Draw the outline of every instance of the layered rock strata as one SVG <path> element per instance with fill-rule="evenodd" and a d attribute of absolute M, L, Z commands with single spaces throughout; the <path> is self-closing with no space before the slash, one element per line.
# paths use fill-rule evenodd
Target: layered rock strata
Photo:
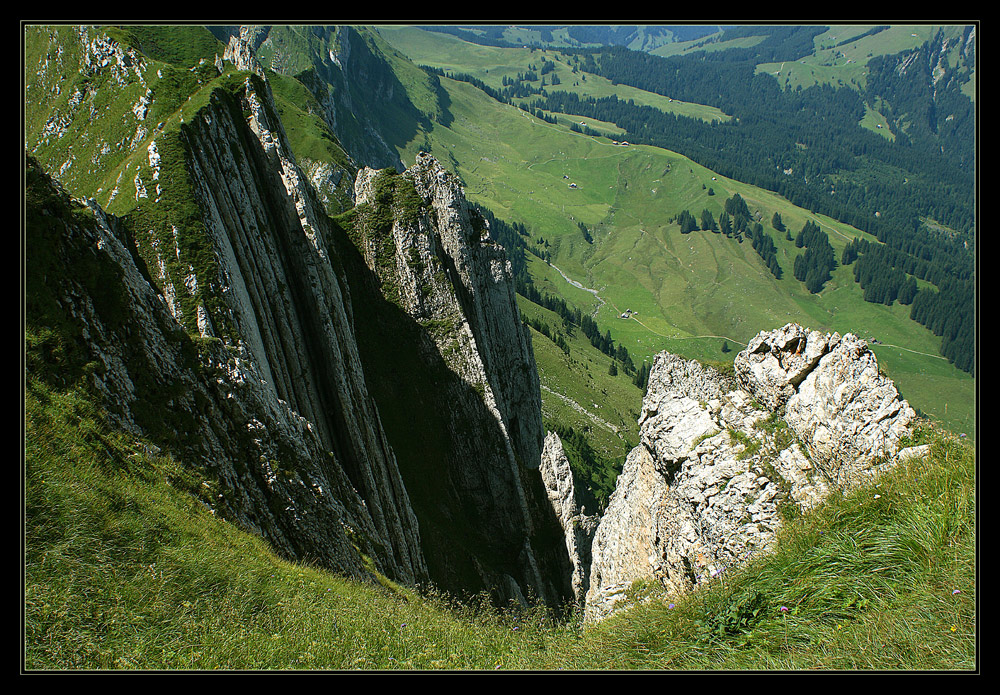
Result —
<path fill-rule="evenodd" d="M 29 307 L 29 319 L 41 325 L 61 325 L 64 332 L 76 336 L 72 362 L 88 364 L 84 380 L 103 406 L 113 424 L 141 436 L 194 468 L 203 482 L 196 492 L 212 512 L 264 537 L 277 550 L 290 558 L 307 559 L 357 577 L 369 576 L 368 561 L 381 572 L 412 583 L 426 577 L 416 527 L 412 514 L 399 519 L 400 506 L 388 510 L 360 494 L 345 470 L 343 442 L 334 447 L 319 426 L 304 417 L 280 396 L 280 381 L 261 376 L 268 364 L 273 375 L 277 363 L 255 364 L 252 352 L 212 338 L 195 340 L 182 330 L 154 285 L 131 240 L 131 232 L 94 205 L 89 218 L 39 170 L 29 166 L 29 195 L 45 196 L 45 205 L 29 214 L 29 262 L 51 264 L 38 283 L 28 282 L 32 301 L 49 307 L 49 314 L 40 316 Z M 394 484 L 391 477 L 379 482 L 389 488 Z M 65 373 L 72 378 L 72 363 Z"/>
<path fill-rule="evenodd" d="M 879 369 L 865 342 L 852 335 L 822 334 L 791 323 L 776 331 L 759 333 L 735 359 L 735 379 L 664 352 L 655 358 L 639 422 L 641 444 L 631 452 L 594 538 L 585 617 L 593 621 L 607 616 L 635 596 L 635 587 L 650 583 L 675 596 L 703 584 L 771 547 L 783 519 L 814 507 L 834 489 L 849 490 L 867 481 L 911 450 L 898 451 L 915 413 Z"/>
<path fill-rule="evenodd" d="M 40 202 L 30 217 L 28 256 L 39 273 L 30 293 L 52 298 L 31 306 L 59 307 L 42 319 L 34 308 L 28 317 L 76 335 L 74 353 L 88 368 L 85 377 L 116 425 L 136 433 L 195 468 L 204 484 L 200 495 L 213 512 L 264 537 L 282 554 L 357 576 L 378 572 L 413 586 L 430 581 L 457 593 L 493 590 L 497 600 L 559 604 L 571 597 L 569 557 L 538 471 L 543 437 L 539 390 L 529 337 L 517 314 L 510 264 L 465 201 L 460 189 L 433 159 L 423 158 L 401 181 L 413 209 L 381 208 L 380 200 L 364 201 L 342 226 L 327 216 L 322 201 L 293 157 L 268 83 L 253 55 L 251 33 L 232 33 L 224 58 L 245 72 L 230 72 L 143 143 L 142 196 L 137 172 L 135 201 L 116 219 L 93 203 L 88 214 L 33 169 Z M 391 245 L 392 266 L 368 265 L 361 250 L 372 233 Z M 213 80 L 221 70 L 206 63 L 198 79 Z M 372 177 L 366 171 L 357 182 L 360 192 Z M 40 259 L 60 261 L 50 269 Z"/>

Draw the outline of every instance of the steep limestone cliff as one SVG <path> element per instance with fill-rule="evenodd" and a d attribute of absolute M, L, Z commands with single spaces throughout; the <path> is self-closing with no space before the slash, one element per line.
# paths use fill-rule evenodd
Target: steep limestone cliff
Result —
<path fill-rule="evenodd" d="M 527 467 L 537 468 L 543 436 L 539 382 L 528 331 L 520 321 L 510 263 L 502 247 L 490 239 L 486 223 L 466 201 L 459 182 L 432 157 L 421 152 L 413 166 L 402 177 L 411 183 L 415 197 L 410 200 L 410 210 L 394 217 L 391 235 L 392 260 L 378 257 L 373 234 L 365 238 L 369 265 L 395 283 L 401 308 L 425 326 L 449 326 L 452 330 L 434 330 L 435 341 L 451 366 L 473 387 L 481 390 L 486 403 L 511 441 L 511 455 Z M 375 205 L 377 172 L 368 168 L 359 173 L 356 195 L 358 206 Z"/>
<path fill-rule="evenodd" d="M 411 585 L 431 581 L 456 592 L 492 591 L 497 600 L 528 601 L 533 595 L 555 606 L 571 596 L 569 558 L 538 471 L 543 436 L 538 385 L 529 339 L 517 313 L 510 270 L 502 248 L 490 242 L 454 182 L 428 157 L 392 184 L 389 209 L 377 193 L 337 221 L 331 218 L 293 155 L 269 85 L 253 54 L 253 32 L 232 33 L 223 61 L 200 63 L 192 73 L 150 63 L 135 52 L 112 51 L 103 63 L 80 62 L 91 90 L 119 90 L 101 75 L 127 64 L 126 80 L 150 85 L 142 113 L 132 111 L 142 133 L 96 179 L 116 182 L 114 191 L 93 191 L 115 205 L 118 215 L 107 214 L 93 200 L 83 209 L 31 162 L 32 211 L 28 218 L 29 319 L 36 370 L 61 383 L 85 383 L 116 425 L 137 432 L 198 471 L 205 488 L 198 493 L 214 512 L 266 538 L 282 553 L 359 577 L 374 570 Z M 77 143 L 99 142 L 94 133 L 121 118 L 110 109 L 87 121 L 81 110 L 68 111 L 69 127 L 83 132 Z M 143 119 L 179 103 L 178 110 L 149 128 Z M 62 53 L 61 36 L 51 33 L 47 49 Z M 176 95 L 178 81 L 194 90 L 188 99 Z M 41 134 L 33 146 L 52 161 Z M 94 185 L 84 177 L 73 180 L 77 191 Z M 365 171 L 358 179 L 359 192 L 373 177 Z M 157 99 L 169 89 L 172 101 L 165 106 Z M 93 29 L 77 33 L 90 46 Z M 98 31 L 100 46 L 116 44 Z"/>
<path fill-rule="evenodd" d="M 28 167 L 27 322 L 30 334 L 43 336 L 29 341 L 31 372 L 60 386 L 75 384 L 87 389 L 108 414 L 111 423 L 142 436 L 192 467 L 204 482 L 196 491 L 213 512 L 263 536 L 280 552 L 292 558 L 308 559 L 361 578 L 370 567 L 403 580 L 414 581 L 426 575 L 422 560 L 405 545 L 397 557 L 392 550 L 393 537 L 379 523 L 377 510 L 354 489 L 343 465 L 312 424 L 276 395 L 274 384 L 261 378 L 259 366 L 235 353 L 219 340 L 191 338 L 177 323 L 132 243 L 131 231 L 96 207 L 86 208 L 70 199 L 31 161 Z M 417 533 L 412 520 L 399 532 Z"/>
<path fill-rule="evenodd" d="M 424 537 L 441 539 L 425 550 L 432 574 L 470 592 L 492 590 L 500 600 L 528 601 L 525 590 L 553 605 L 569 599 L 569 559 L 562 544 L 552 545 L 562 534 L 538 474 L 543 435 L 539 384 L 529 337 L 517 310 L 511 266 L 502 247 L 491 241 L 485 221 L 469 205 L 457 180 L 430 155 L 420 155 L 413 167 L 402 173 L 365 169 L 359 172 L 350 234 L 378 288 L 378 298 L 360 301 L 355 311 L 365 311 L 367 326 L 381 325 L 365 353 L 394 365 L 397 378 L 387 381 L 373 362 L 368 372 L 380 391 L 379 407 L 397 426 L 389 425 L 398 441 L 413 443 L 398 446 L 408 488 L 412 490 Z M 425 381 L 447 407 L 414 410 L 413 385 Z M 412 342 L 420 349 L 404 356 L 394 343 L 406 324 L 420 327 Z"/>
<path fill-rule="evenodd" d="M 589 570 L 591 562 L 591 544 L 600 518 L 595 515 L 588 515 L 577 506 L 574 481 L 569 462 L 558 434 L 549 431 L 545 438 L 540 469 L 549 501 L 556 513 L 564 533 L 566 549 L 572 564 L 571 582 L 574 596 L 578 605 L 583 605 L 589 588 Z"/>
<path fill-rule="evenodd" d="M 870 480 L 911 451 L 899 449 L 916 414 L 898 394 L 891 381 L 879 374 L 875 358 L 864 342 L 852 335 L 823 334 L 792 324 L 757 335 L 735 359 L 735 379 L 667 353 L 656 356 L 640 418 L 641 444 L 630 453 L 594 539 L 585 617 L 597 621 L 618 609 L 636 585 L 651 582 L 673 596 L 689 591 L 770 548 L 783 520 L 815 506 L 836 489 L 849 490 Z"/>
<path fill-rule="evenodd" d="M 340 269 L 322 237 L 325 216 L 293 160 L 266 82 L 257 73 L 224 77 L 204 98 L 205 105 L 180 117 L 174 127 L 154 130 L 136 149 L 148 151 L 150 189 L 155 181 L 155 195 L 142 196 L 136 183 L 136 205 L 120 223 L 97 212 L 105 238 L 114 227 L 134 250 L 108 261 L 137 260 L 122 271 L 125 287 L 80 286 L 77 290 L 65 289 L 57 301 L 67 307 L 75 295 L 127 292 L 137 296 L 144 284 L 145 299 L 137 307 L 157 303 L 149 299 L 159 289 L 170 321 L 152 310 L 133 316 L 123 328 L 143 340 L 110 341 L 110 331 L 99 330 L 101 316 L 75 314 L 81 334 L 95 338 L 85 344 L 108 379 L 98 379 L 95 388 L 104 395 L 117 420 L 148 435 L 182 459 L 205 468 L 222 487 L 215 505 L 218 513 L 259 531 L 278 548 L 297 558 L 309 557 L 346 571 L 362 570 L 362 553 L 378 570 L 410 584 L 427 578 L 416 522 L 392 453 L 366 388 Z M 176 334 L 181 325 L 195 334 L 215 378 L 201 387 L 189 372 L 199 362 L 171 356 L 147 363 L 143 345 L 152 347 Z M 168 389 L 160 421 L 148 409 L 153 394 Z M 227 55 L 253 69 L 252 58 L 234 40 Z M 107 60 L 87 68 L 92 78 L 122 62 Z M 129 61 L 141 78 L 147 65 L 135 56 Z M 95 245 L 102 250 L 117 248 L 104 238 Z M 72 272 L 63 279 L 76 289 Z"/>

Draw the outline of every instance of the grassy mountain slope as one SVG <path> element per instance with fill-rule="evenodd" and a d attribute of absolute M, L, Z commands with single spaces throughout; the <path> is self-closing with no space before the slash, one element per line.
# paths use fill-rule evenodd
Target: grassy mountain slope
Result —
<path fill-rule="evenodd" d="M 763 63 L 757 66 L 758 71 L 773 74 L 785 88 L 794 89 L 801 85 L 803 89 L 814 84 L 852 85 L 858 88 L 864 88 L 867 61 L 875 56 L 889 55 L 917 48 L 934 37 L 940 28 L 948 39 L 956 39 L 962 35 L 962 26 L 922 25 L 892 25 L 874 34 L 875 25 L 832 26 L 825 32 L 815 37 L 813 53 L 801 56 L 798 60 L 781 63 Z"/>
<path fill-rule="evenodd" d="M 675 100 L 625 85 L 613 85 L 606 78 L 582 73 L 574 67 L 575 61 L 556 50 L 493 47 L 471 44 L 452 36 L 425 31 L 415 27 L 382 26 L 377 29 L 378 34 L 418 65 L 428 65 L 451 72 L 469 74 L 495 89 L 501 88 L 504 78 L 515 78 L 518 74 L 527 72 L 532 64 L 538 69 L 544 59 L 554 61 L 553 73 L 559 80 L 559 90 L 572 92 L 599 98 L 616 95 L 621 99 L 630 99 L 640 105 L 649 105 L 665 112 L 709 121 L 727 121 L 730 117 L 718 108 Z"/>
<path fill-rule="evenodd" d="M 553 622 L 539 612 L 500 614 L 488 607 L 457 606 L 388 582 L 362 584 L 280 559 L 261 541 L 212 516 L 193 494 L 212 484 L 142 440 L 110 429 L 83 389 L 38 368 L 60 346 L 28 321 L 24 405 L 24 669 L 712 669 L 797 668 L 968 669 L 976 667 L 974 459 L 970 448 L 947 434 L 926 432 L 933 454 L 882 481 L 877 500 L 870 489 L 830 503 L 790 527 L 779 552 L 725 578 L 705 592 L 667 605 L 635 585 L 636 610 L 584 630 L 574 620 Z M 638 204 L 670 165 L 671 173 L 688 172 L 688 200 L 715 204 L 736 189 L 754 206 L 780 205 L 668 153 L 615 149 L 509 109 L 501 112 L 469 86 L 445 80 L 454 127 L 434 127 L 429 138 L 442 161 L 452 161 L 471 187 L 469 196 L 530 225 L 534 236 L 550 241 L 554 267 L 530 257 L 536 284 L 589 310 L 603 303 L 597 315 L 637 356 L 670 345 L 683 354 L 719 356 L 720 338 L 698 338 L 697 331 L 733 332 L 731 319 L 698 309 L 678 320 L 666 312 L 657 292 L 635 282 L 642 257 L 626 263 L 628 249 L 644 251 L 651 281 L 673 272 L 695 286 L 696 273 L 677 260 L 672 271 L 654 267 L 654 257 L 680 237 L 658 221 L 661 209 L 681 209 L 679 203 Z M 568 335 L 569 357 L 537 331 L 532 335 L 543 383 L 563 398 L 543 391 L 545 416 L 576 427 L 588 426 L 609 456 L 631 438 L 641 393 L 623 376 L 608 376 L 609 360 L 577 335 Z M 144 138 L 133 156 L 116 156 L 115 144 L 137 136 L 109 116 L 99 126 L 107 134 L 97 142 L 69 135 L 31 142 L 55 171 L 65 162 L 71 190 L 93 192 L 122 214 L 142 214 L 138 199 L 119 184 L 151 179 Z M 297 85 L 274 82 L 296 152 L 336 161 L 344 155 L 330 144 L 329 133 L 295 97 Z M 213 86 L 204 73 L 163 64 L 155 87 L 179 96 L 163 114 L 163 143 Z M 696 271 L 705 277 L 766 277 L 746 245 L 708 234 L 697 247 L 716 260 Z M 29 133 L 35 138 L 72 95 L 73 84 L 63 84 L 52 111 L 26 104 Z M 197 39 L 159 49 L 196 65 L 210 41 L 198 31 Z M 803 294 L 790 300 L 786 311 L 824 317 L 825 305 Z M 607 183 L 609 194 L 587 184 L 571 191 L 556 160 L 566 151 L 575 181 Z M 106 113 L 131 109 L 144 92 L 138 89 L 119 94 Z M 552 313 L 522 300 L 523 315 L 559 323 Z M 598 228 L 593 247 L 581 238 L 576 219 Z M 952 390 L 947 372 L 939 386 L 912 365 L 917 383 Z M 626 305 L 641 312 L 631 321 L 618 320 L 614 312 Z M 808 219 L 807 212 L 780 207 L 787 222 Z M 60 73 L 51 71 L 37 83 L 54 92 Z M 554 265 L 600 295 L 569 285 Z M 406 153 L 422 145 L 422 133 L 403 143 Z M 892 315 L 872 306 L 872 326 Z M 617 225 L 626 204 L 637 219 Z M 714 198 L 701 191 L 700 181 L 718 186 Z M 621 430 L 624 440 L 612 435 L 594 417 Z M 647 321 L 672 338 L 638 328 Z M 514 146 L 491 140 L 502 132 Z M 565 405 L 567 397 L 590 414 Z"/>
<path fill-rule="evenodd" d="M 862 233 L 850 227 L 794 206 L 776 194 L 721 177 L 679 155 L 653 147 L 617 147 L 607 139 L 584 136 L 496 102 L 467 83 L 440 78 L 450 97 L 451 126 L 433 128 L 428 137 L 433 152 L 456 169 L 467 185 L 470 198 L 490 208 L 497 216 L 526 224 L 534 240 L 544 239 L 552 267 L 530 256 L 529 270 L 537 287 L 589 312 L 595 311 L 600 326 L 628 348 L 637 364 L 664 349 L 695 359 L 720 359 L 723 340 L 740 346 L 760 330 L 795 321 L 817 329 L 851 332 L 880 341 L 872 346 L 885 370 L 916 407 L 957 431 L 975 435 L 975 381 L 939 356 L 940 339 L 908 318 L 908 307 L 864 303 L 850 267 L 838 267 L 820 295 L 811 294 L 791 275 L 797 248 L 768 224 L 777 211 L 793 235 L 812 219 L 828 234 L 838 260 L 845 244 Z M 750 246 L 705 231 L 682 236 L 672 218 L 685 208 L 697 216 L 706 208 L 718 219 L 726 199 L 738 192 L 774 239 L 784 276 L 776 281 Z M 392 33 L 379 29 L 399 45 L 420 47 L 422 58 L 429 60 L 438 41 L 444 57 L 435 66 L 473 73 L 485 80 L 487 63 L 491 80 L 541 61 L 540 51 L 492 48 L 463 43 L 442 35 L 419 36 L 413 28 Z M 594 245 L 586 243 L 576 225 L 581 222 L 593 231 Z M 618 318 L 627 308 L 639 312 L 628 320 Z M 568 284 L 563 274 L 599 295 Z"/>
<path fill-rule="evenodd" d="M 25 584 L 23 669 L 44 669 L 718 669 L 972 669 L 977 668 L 974 488 L 974 461 L 971 450 L 952 437 L 929 433 L 933 454 L 883 479 L 877 488 L 833 500 L 788 527 L 775 554 L 757 559 L 745 570 L 725 575 L 701 593 L 667 603 L 634 586 L 636 608 L 585 630 L 573 621 L 552 622 L 537 612 L 500 614 L 492 609 L 457 606 L 386 582 L 361 584 L 277 558 L 263 542 L 210 515 L 187 490 L 199 486 L 178 462 L 160 455 L 144 443 L 106 428 L 94 407 L 78 393 L 29 378 L 25 400 Z"/>

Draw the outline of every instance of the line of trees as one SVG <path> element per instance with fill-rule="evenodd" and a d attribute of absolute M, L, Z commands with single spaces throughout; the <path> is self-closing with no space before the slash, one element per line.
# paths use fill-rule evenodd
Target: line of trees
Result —
<path fill-rule="evenodd" d="M 644 361 L 642 365 L 638 368 L 632 382 L 645 394 L 648 384 L 651 368 L 651 366 L 648 362 Z"/>
<path fill-rule="evenodd" d="M 889 305 L 898 300 L 900 304 L 907 305 L 912 303 L 918 290 L 915 278 L 907 274 L 887 260 L 889 253 L 884 247 L 878 246 L 872 247 L 862 256 L 854 261 L 857 251 L 852 242 L 845 250 L 843 259 L 854 263 L 853 271 L 855 280 L 863 290 L 864 301 Z"/>
<path fill-rule="evenodd" d="M 939 290 L 928 288 L 921 289 L 916 293 L 911 306 L 911 318 L 925 326 L 942 339 L 941 353 L 959 369 L 975 374 L 975 342 L 974 301 L 973 288 L 969 285 L 957 280 L 953 282 L 945 282 Z"/>
<path fill-rule="evenodd" d="M 676 220 L 680 227 L 681 234 L 688 234 L 699 229 L 699 225 L 696 219 L 689 211 L 685 209 L 677 216 Z"/>
<path fill-rule="evenodd" d="M 551 341 L 564 352 L 567 356 L 570 354 L 570 348 L 563 334 L 558 331 L 553 331 L 547 323 L 538 319 L 534 319 L 526 317 L 522 317 L 522 321 L 543 335 Z"/>
<path fill-rule="evenodd" d="M 776 279 L 781 279 L 783 274 L 780 265 L 777 260 L 777 249 L 770 235 L 765 232 L 759 224 L 754 227 L 751 236 L 752 246 L 761 258 L 764 264 Z"/>
<path fill-rule="evenodd" d="M 541 293 L 528 278 L 517 278 L 517 293 L 530 301 L 559 315 L 563 322 L 564 329 L 569 333 L 575 328 L 579 328 L 593 346 L 604 354 L 619 362 L 626 374 L 633 375 L 636 371 L 633 359 L 625 346 L 614 342 L 608 329 L 602 333 L 596 322 L 589 315 L 583 315 L 579 308 L 572 309 L 563 299 L 545 293 Z"/>
<path fill-rule="evenodd" d="M 796 256 L 793 266 L 793 276 L 799 281 L 804 283 L 809 292 L 818 293 L 831 278 L 831 273 L 837 265 L 833 248 L 827 236 L 815 222 L 807 221 L 803 228 L 795 238 L 795 245 L 799 248 L 806 248 L 805 252 Z"/>
<path fill-rule="evenodd" d="M 853 263 L 854 278 L 863 289 L 865 301 L 890 305 L 895 301 L 910 306 L 910 318 L 926 327 L 942 339 L 940 353 L 961 370 L 975 374 L 975 289 L 974 278 L 961 272 L 949 274 L 941 258 L 929 260 L 918 258 L 894 248 L 862 239 L 856 239 L 846 246 L 842 259 L 845 265 Z M 937 287 L 918 287 L 917 278 L 931 282 Z"/>
<path fill-rule="evenodd" d="M 689 210 L 682 210 L 675 219 L 679 226 L 681 234 L 688 234 L 699 229 L 725 235 L 742 243 L 744 236 L 750 238 L 754 249 L 775 278 L 781 279 L 783 272 L 777 259 L 777 249 L 772 239 L 764 230 L 763 225 L 755 220 L 755 216 L 750 210 L 744 199 L 737 193 L 724 202 L 724 208 L 717 223 L 710 210 L 704 209 L 701 214 L 699 223 Z M 780 225 L 780 217 L 775 212 L 775 217 Z"/>

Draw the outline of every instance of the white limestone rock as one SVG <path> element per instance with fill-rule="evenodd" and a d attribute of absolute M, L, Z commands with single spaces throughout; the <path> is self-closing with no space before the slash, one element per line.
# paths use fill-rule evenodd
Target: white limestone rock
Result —
<path fill-rule="evenodd" d="M 679 595 L 709 581 L 772 546 L 778 529 L 788 513 L 805 512 L 821 503 L 833 490 L 851 490 L 906 456 L 920 456 L 927 452 L 915 447 L 896 454 L 915 414 L 888 379 L 879 373 L 874 355 L 855 335 L 822 334 L 791 323 L 779 330 L 758 334 L 735 360 L 736 383 L 714 371 L 665 353 L 656 356 L 640 418 L 640 445 L 631 452 L 594 537 L 585 618 L 597 621 L 626 605 L 633 582 L 651 583 L 666 595 Z"/>
<path fill-rule="evenodd" d="M 825 335 L 817 331 L 809 331 L 799 325 L 788 323 L 783 328 L 769 332 L 762 331 L 749 342 L 747 348 L 739 353 L 734 360 L 734 368 L 738 382 L 761 403 L 771 409 L 777 410 L 795 393 L 799 385 L 816 365 L 821 357 L 840 341 L 839 334 Z"/>
<path fill-rule="evenodd" d="M 802 382 L 797 392 L 786 402 L 785 419 L 802 440 L 810 455 L 837 486 L 845 490 L 855 487 L 890 465 L 902 438 L 910 432 L 910 424 L 917 414 L 899 394 L 893 382 L 879 372 L 875 355 L 869 350 L 866 342 L 851 334 L 846 334 L 833 350 L 826 354 Z"/>

